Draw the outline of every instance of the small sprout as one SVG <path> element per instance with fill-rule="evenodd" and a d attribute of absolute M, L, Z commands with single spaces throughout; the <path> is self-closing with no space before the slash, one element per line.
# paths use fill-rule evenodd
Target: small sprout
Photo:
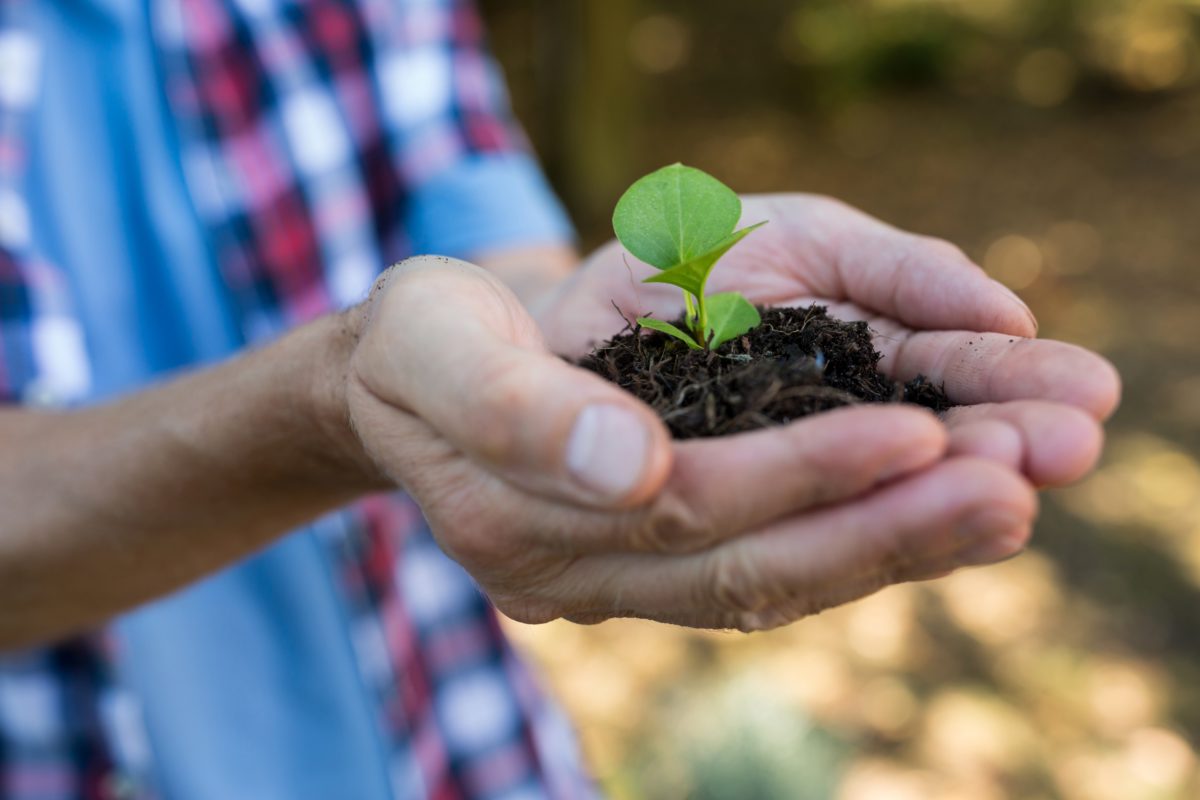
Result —
<path fill-rule="evenodd" d="M 639 317 L 638 324 L 680 339 L 693 349 L 712 349 L 751 330 L 762 322 L 756 307 L 738 292 L 726 292 L 705 296 L 705 285 L 716 262 L 743 238 L 766 222 L 735 230 L 743 209 L 738 195 L 715 178 L 702 171 L 676 163 L 656 171 L 636 181 L 618 201 L 613 218 L 614 232 L 631 254 L 661 271 L 644 280 L 648 283 L 668 283 L 684 290 L 686 330 L 659 320 Z"/>

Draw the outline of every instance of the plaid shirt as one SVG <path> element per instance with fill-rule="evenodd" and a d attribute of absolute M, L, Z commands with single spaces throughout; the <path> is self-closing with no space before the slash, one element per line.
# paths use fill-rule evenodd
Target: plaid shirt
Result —
<path fill-rule="evenodd" d="M 259 342 L 362 297 L 379 268 L 406 254 L 401 213 L 407 188 L 468 155 L 523 149 L 525 141 L 510 119 L 496 71 L 481 47 L 481 22 L 466 0 L 314 0 L 307 2 L 155 0 L 151 8 L 163 79 L 181 139 L 187 183 L 249 342 Z M 593 792 L 576 765 L 572 734 L 557 710 L 542 698 L 504 640 L 492 611 L 466 575 L 436 547 L 414 503 L 401 496 L 375 497 L 316 523 L 350 610 L 351 635 L 363 683 L 373 696 L 389 751 L 396 797 L 446 798 L 587 797 Z M 114 678 L 117 652 L 102 631 L 43 649 L 0 657 L 0 799 L 57 800 L 154 797 L 152 758 L 135 697 Z M 23 0 L 0 0 L 0 402 L 38 405 L 72 402 L 87 390 L 89 371 L 82 332 L 63 276 L 31 246 L 29 211 L 21 198 L 24 122 L 37 97 L 40 47 L 22 23 Z M 496 738 L 477 735 L 481 707 L 495 730 L 516 732 Z"/>

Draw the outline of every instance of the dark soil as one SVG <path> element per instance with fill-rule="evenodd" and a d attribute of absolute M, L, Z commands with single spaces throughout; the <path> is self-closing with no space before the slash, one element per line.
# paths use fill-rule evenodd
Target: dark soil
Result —
<path fill-rule="evenodd" d="M 825 307 L 816 305 L 805 308 L 761 308 L 762 324 L 751 332 L 712 351 L 693 350 L 663 333 L 630 330 L 602 344 L 578 362 L 584 367 L 616 383 L 654 408 L 677 439 L 725 435 L 786 423 L 808 415 L 852 404 L 908 402 L 941 411 L 952 406 L 942 390 L 921 376 L 901 385 L 877 371 L 880 355 L 873 345 L 869 328 L 866 322 L 844 322 L 828 316 Z"/>

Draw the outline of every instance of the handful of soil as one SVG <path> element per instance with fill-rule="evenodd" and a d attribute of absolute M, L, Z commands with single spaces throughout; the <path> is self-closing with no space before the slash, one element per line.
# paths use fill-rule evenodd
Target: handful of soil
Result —
<path fill-rule="evenodd" d="M 903 385 L 877 371 L 881 354 L 874 348 L 866 322 L 844 322 L 828 316 L 825 306 L 813 305 L 806 309 L 786 308 L 761 309 L 761 325 L 714 351 L 689 349 L 669 336 L 654 331 L 647 336 L 635 330 L 617 336 L 600 345 L 580 361 L 579 365 L 621 386 L 654 408 L 677 439 L 727 435 L 789 422 L 813 414 L 852 404 L 908 402 L 941 411 L 952 406 L 942 390 L 920 375 Z"/>

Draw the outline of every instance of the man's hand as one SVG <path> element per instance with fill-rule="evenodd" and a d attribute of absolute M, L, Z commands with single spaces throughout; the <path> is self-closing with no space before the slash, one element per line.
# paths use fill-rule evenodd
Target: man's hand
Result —
<path fill-rule="evenodd" d="M 1037 327 L 1031 312 L 1018 298 L 946 242 L 899 231 L 832 199 L 803 195 L 777 195 L 746 198 L 742 223 L 770 221 L 721 260 L 710 279 L 710 291 L 738 290 L 759 304 L 796 306 L 819 302 L 841 319 L 868 319 L 883 357 L 880 368 L 900 381 L 922 374 L 943 385 L 952 400 L 963 405 L 945 415 L 950 434 L 949 454 L 983 457 L 1015 469 L 1039 486 L 1063 485 L 1078 479 L 1095 464 L 1103 440 L 1099 423 L 1113 412 L 1119 397 L 1119 378 L 1103 358 L 1073 345 L 1035 339 Z M 581 354 L 591 343 L 611 336 L 625 325 L 614 304 L 628 319 L 648 313 L 667 320 L 682 312 L 681 292 L 671 286 L 639 282 L 653 272 L 613 243 L 600 250 L 539 315 L 547 339 L 558 353 Z M 841 446 L 860 447 L 865 440 L 856 436 Z"/>
<path fill-rule="evenodd" d="M 651 410 L 603 379 L 567 364 L 548 350 L 536 324 L 509 290 L 483 270 L 461 262 L 422 257 L 393 268 L 378 284 L 351 364 L 347 393 L 350 421 L 377 464 L 417 497 L 442 547 L 468 569 L 502 611 L 519 620 L 534 622 L 564 617 L 582 622 L 631 615 L 695 626 L 758 629 L 773 627 L 864 595 L 895 581 L 928 578 L 961 566 L 1003 559 L 1023 547 L 1036 509 L 1033 489 L 1015 471 L 992 461 L 969 457 L 947 458 L 948 436 L 943 425 L 923 410 L 896 406 L 855 407 L 779 428 L 720 439 L 673 443 Z M 578 296 L 577 344 L 599 335 L 606 320 Z M 616 291 L 593 271 L 599 294 Z"/>
<path fill-rule="evenodd" d="M 1105 361 L 1072 346 L 1030 340 L 1035 325 L 1022 304 L 946 244 L 903 234 L 829 200 L 793 197 L 752 199 L 746 216 L 773 222 L 717 268 L 713 289 L 736 287 L 762 303 L 829 302 L 838 315 L 870 318 L 890 372 L 901 379 L 923 371 L 963 404 L 944 425 L 922 410 L 895 406 L 857 407 L 765 431 L 715 440 L 673 443 L 654 414 L 624 391 L 553 356 L 532 318 L 496 277 L 457 261 L 418 259 L 388 273 L 369 304 L 304 327 L 269 347 L 101 406 L 59 413 L 0 408 L 0 650 L 43 641 L 77 630 L 227 565 L 309 518 L 399 480 L 418 497 L 443 547 L 471 571 L 503 611 L 531 622 L 563 616 L 587 622 L 627 614 L 699 626 L 760 628 L 778 625 L 892 583 L 1004 558 L 1024 546 L 1036 507 L 1031 485 L 1070 481 L 1091 466 L 1101 442 L 1097 421 L 1113 410 L 1119 388 Z M 556 352 L 577 352 L 622 327 L 612 300 L 630 313 L 678 311 L 674 291 L 640 284 L 610 246 L 564 288 L 540 318 Z"/>

